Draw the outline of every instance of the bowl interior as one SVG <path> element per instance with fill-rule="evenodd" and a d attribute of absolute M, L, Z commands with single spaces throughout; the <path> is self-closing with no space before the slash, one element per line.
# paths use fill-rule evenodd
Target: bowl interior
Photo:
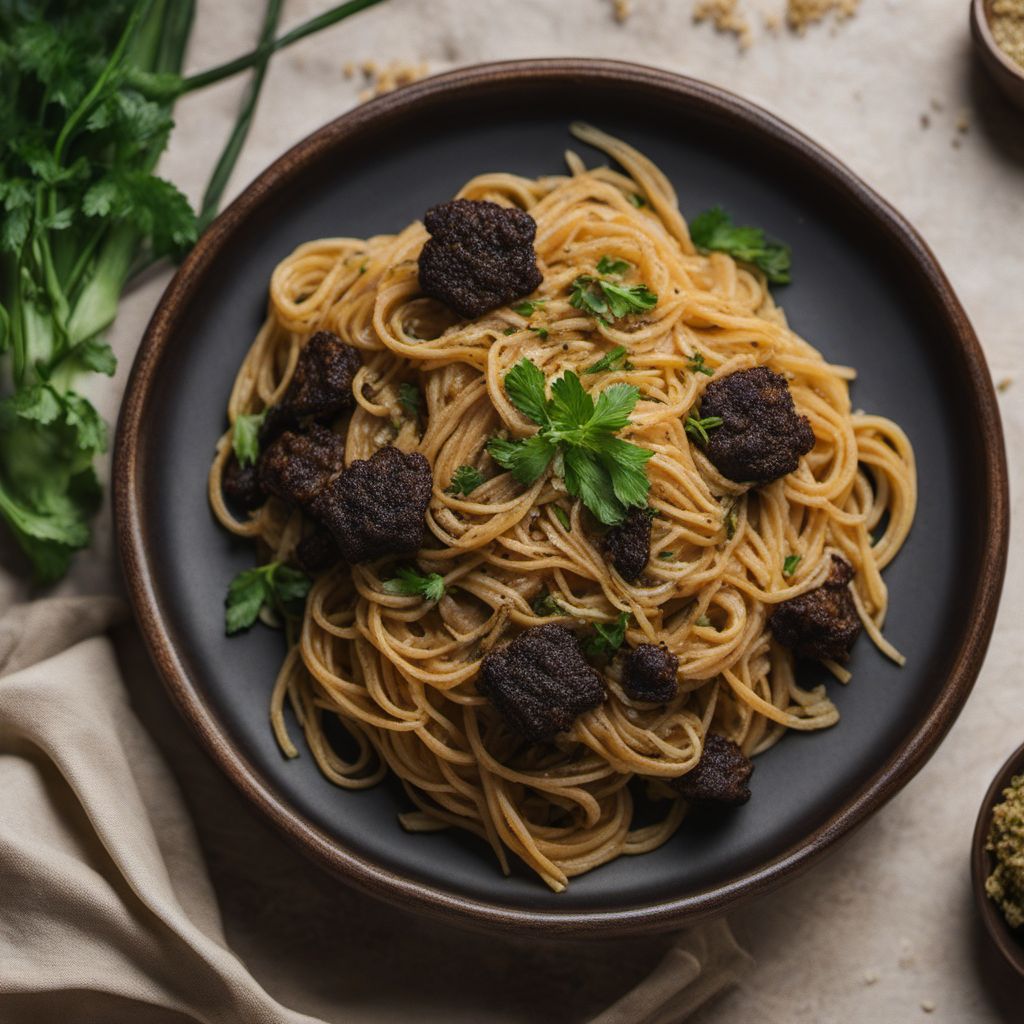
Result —
<path fill-rule="evenodd" d="M 912 740 L 937 741 L 974 678 L 964 664 L 975 587 L 992 558 L 979 528 L 993 513 L 991 466 L 976 455 L 994 442 L 983 434 L 979 374 L 964 352 L 966 324 L 956 325 L 940 278 L 927 271 L 880 206 L 794 143 L 766 115 L 707 100 L 713 90 L 645 87 L 639 74 L 580 75 L 558 78 L 481 79 L 460 90 L 429 86 L 391 105 L 366 106 L 318 146 L 315 159 L 286 158 L 246 199 L 244 218 L 228 217 L 207 252 L 201 273 L 186 266 L 187 285 L 158 319 L 166 336 L 140 416 L 134 492 L 138 497 L 148 593 L 184 676 L 171 688 L 201 702 L 216 722 L 214 748 L 231 748 L 288 817 L 316 830 L 323 842 L 363 859 L 381 874 L 412 881 L 453 899 L 550 914 L 613 913 L 730 891 L 742 881 L 832 840 L 837 819 L 870 790 L 875 805 L 894 791 L 887 775 Z M 689 823 L 659 851 L 623 858 L 572 882 L 567 892 L 556 896 L 522 868 L 504 879 L 485 845 L 458 832 L 407 836 L 395 816 L 407 804 L 396 785 L 355 792 L 338 790 L 322 777 L 308 753 L 287 762 L 276 747 L 266 717 L 269 693 L 284 650 L 280 635 L 261 627 L 233 640 L 223 634 L 223 598 L 230 578 L 254 562 L 254 550 L 218 529 L 206 503 L 206 474 L 234 375 L 262 319 L 272 267 L 297 245 L 314 237 L 395 232 L 477 173 L 500 170 L 533 176 L 563 171 L 562 152 L 570 145 L 592 163 L 604 158 L 571 140 L 566 126 L 581 118 L 624 138 L 654 159 L 675 185 L 687 216 L 720 202 L 742 223 L 761 226 L 794 248 L 794 284 L 776 292 L 794 327 L 833 361 L 857 367 L 853 406 L 889 415 L 900 421 L 916 448 L 921 491 L 919 513 L 907 545 L 885 575 L 892 595 L 886 633 L 909 658 L 901 671 L 861 639 L 852 658 L 853 682 L 826 684 L 843 717 L 836 728 L 817 734 L 791 734 L 757 762 L 751 802 L 734 814 Z M 803 682 L 827 682 L 824 671 L 807 670 Z"/>
<path fill-rule="evenodd" d="M 1024 746 L 1020 746 L 1011 756 L 1003 766 L 993 781 L 982 803 L 972 841 L 972 883 L 975 898 L 986 932 L 1007 961 L 1024 977 L 1024 928 L 1011 928 L 997 905 L 990 899 L 985 891 L 985 882 L 996 866 L 995 856 L 985 849 L 995 805 L 1003 800 L 1003 792 L 1013 776 L 1024 773 Z"/>

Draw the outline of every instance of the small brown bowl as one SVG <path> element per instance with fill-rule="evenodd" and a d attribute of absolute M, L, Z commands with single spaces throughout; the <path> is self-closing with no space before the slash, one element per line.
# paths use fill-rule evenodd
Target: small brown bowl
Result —
<path fill-rule="evenodd" d="M 999 907 L 988 896 L 985 890 L 985 881 L 995 867 L 995 857 L 985 848 L 991 823 L 993 808 L 1002 798 L 1002 792 L 1014 775 L 1024 773 L 1024 744 L 1007 760 L 995 777 L 984 798 L 973 835 L 971 861 L 973 893 L 986 931 L 1007 962 L 1024 978 L 1024 928 L 1014 929 L 1008 925 Z"/>
<path fill-rule="evenodd" d="M 976 49 L 983 63 L 1000 88 L 1013 103 L 1024 110 L 1024 69 L 1010 58 L 998 45 L 991 30 L 989 18 L 993 0 L 971 0 L 970 21 L 972 35 Z"/>

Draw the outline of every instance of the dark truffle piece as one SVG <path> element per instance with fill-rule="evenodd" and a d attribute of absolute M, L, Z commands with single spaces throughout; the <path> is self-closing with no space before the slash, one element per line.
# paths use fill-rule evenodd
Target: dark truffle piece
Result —
<path fill-rule="evenodd" d="M 377 450 L 369 460 L 357 460 L 342 474 L 321 490 L 309 507 L 310 513 L 328 528 L 346 560 L 353 564 L 389 555 L 413 554 L 422 546 L 425 529 L 424 517 L 432 492 L 432 473 L 428 461 L 419 453 L 404 453 L 391 445 Z"/>
<path fill-rule="evenodd" d="M 464 318 L 474 318 L 533 292 L 542 282 L 533 245 L 537 225 L 530 215 L 516 207 L 503 207 L 491 202 L 458 199 L 435 206 L 425 214 L 424 223 L 431 236 L 424 245 L 419 260 L 419 282 L 423 293 L 444 303 Z"/>
<path fill-rule="evenodd" d="M 678 689 L 677 678 L 678 658 L 662 643 L 657 645 L 651 644 L 642 644 L 630 651 L 625 660 L 622 684 L 627 696 L 634 700 L 658 703 L 666 703 L 675 697 Z"/>
<path fill-rule="evenodd" d="M 491 652 L 484 658 L 477 685 L 479 691 L 491 701 L 512 729 L 530 742 L 542 741 L 568 729 L 579 715 L 600 705 L 606 699 L 601 677 L 586 661 L 576 635 L 563 625 L 551 623 L 527 629 L 509 643 Z"/>
<path fill-rule="evenodd" d="M 328 568 L 340 559 L 340 551 L 335 541 L 328 531 L 321 527 L 317 527 L 314 531 L 303 538 L 296 546 L 294 557 L 297 567 L 307 573 L 316 573 Z"/>
<path fill-rule="evenodd" d="M 750 759 L 745 756 L 736 743 L 718 734 L 711 733 L 706 736 L 703 751 L 696 767 L 688 773 L 674 780 L 672 785 L 686 799 L 693 802 L 741 805 L 749 800 L 751 793 L 747 784 L 754 767 Z"/>
<path fill-rule="evenodd" d="M 344 343 L 333 333 L 321 331 L 310 337 L 300 353 L 293 375 L 281 400 L 269 410 L 260 433 L 261 443 L 265 445 L 285 429 L 293 428 L 307 418 L 325 424 L 353 405 L 352 381 L 362 362 L 359 351 Z"/>
<path fill-rule="evenodd" d="M 815 438 L 808 419 L 796 412 L 786 379 L 763 366 L 735 372 L 710 383 L 703 394 L 700 409 L 701 417 L 721 417 L 722 425 L 709 431 L 709 440 L 706 447 L 708 458 L 725 477 L 737 482 L 766 483 L 792 472 L 798 467 L 800 457 L 812 449 Z"/>
<path fill-rule="evenodd" d="M 612 528 L 606 535 L 604 541 L 604 549 L 611 563 L 625 581 L 632 583 L 638 579 L 647 565 L 649 559 L 652 524 L 651 516 L 646 509 L 631 508 L 621 524 Z"/>
<path fill-rule="evenodd" d="M 343 469 L 345 440 L 327 428 L 315 425 L 306 433 L 285 432 L 263 452 L 258 463 L 259 482 L 264 491 L 304 508 Z"/>
<path fill-rule="evenodd" d="M 802 656 L 822 660 L 846 661 L 853 645 L 862 630 L 862 624 L 848 586 L 854 575 L 854 569 L 842 558 L 832 554 L 832 563 L 828 577 L 821 587 L 781 603 L 775 607 L 769 619 L 769 626 L 777 641 Z"/>
<path fill-rule="evenodd" d="M 244 512 L 250 512 L 260 507 L 266 500 L 266 495 L 260 484 L 256 465 L 242 466 L 235 457 L 231 456 L 228 461 L 222 479 L 222 490 L 227 501 L 234 509 Z"/>

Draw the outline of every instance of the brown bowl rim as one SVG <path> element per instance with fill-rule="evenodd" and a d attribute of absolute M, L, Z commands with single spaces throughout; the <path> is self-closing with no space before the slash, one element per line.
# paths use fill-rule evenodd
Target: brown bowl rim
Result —
<path fill-rule="evenodd" d="M 116 535 L 126 587 L 149 652 L 173 699 L 209 753 L 234 783 L 290 840 L 326 868 L 368 892 L 414 910 L 430 913 L 457 923 L 525 932 L 603 937 L 664 930 L 722 911 L 740 899 L 760 895 L 815 863 L 828 848 L 888 800 L 923 766 L 955 719 L 977 677 L 992 630 L 1005 568 L 1008 528 L 1008 486 L 1002 431 L 996 398 L 978 339 L 948 280 L 925 242 L 901 215 L 827 150 L 773 115 L 723 89 L 675 73 L 625 62 L 593 59 L 548 58 L 475 65 L 423 80 L 359 106 L 313 133 L 269 166 L 210 226 L 170 282 L 146 330 L 129 379 L 116 434 L 113 471 Z M 880 769 L 820 827 L 774 859 L 709 890 L 642 906 L 614 910 L 561 912 L 531 910 L 450 893 L 381 867 L 353 852 L 285 804 L 229 739 L 172 645 L 149 573 L 143 497 L 138 481 L 142 418 L 178 308 L 194 289 L 229 237 L 268 192 L 284 187 L 299 171 L 369 124 L 430 105 L 439 95 L 468 94 L 490 83 L 512 87 L 525 80 L 550 84 L 591 82 L 643 88 L 705 109 L 745 130 L 762 133 L 849 196 L 913 263 L 939 301 L 950 329 L 962 345 L 969 409 L 987 441 L 981 456 L 988 522 L 975 524 L 990 538 L 964 606 L 973 608 L 950 674 L 930 712 Z"/>
<path fill-rule="evenodd" d="M 972 839 L 971 862 L 972 890 L 985 930 L 1005 960 L 1024 978 L 1024 928 L 1020 939 L 1014 936 L 1002 913 L 985 892 L 985 881 L 994 867 L 994 858 L 985 848 L 994 806 L 1001 798 L 1002 792 L 1013 776 L 1024 772 L 1024 743 L 1011 754 L 996 774 L 985 795 L 980 808 Z"/>

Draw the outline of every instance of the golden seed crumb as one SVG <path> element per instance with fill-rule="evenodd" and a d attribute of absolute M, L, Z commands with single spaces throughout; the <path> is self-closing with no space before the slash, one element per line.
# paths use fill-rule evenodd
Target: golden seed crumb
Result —
<path fill-rule="evenodd" d="M 878 980 L 878 973 L 873 969 L 869 969 L 864 972 L 863 980 L 865 985 L 870 986 L 876 984 Z"/>
<path fill-rule="evenodd" d="M 699 23 L 710 20 L 717 32 L 735 35 L 741 50 L 748 49 L 753 41 L 750 24 L 746 17 L 737 10 L 738 0 L 698 0 L 693 12 L 693 21 Z"/>
<path fill-rule="evenodd" d="M 932 1013 L 936 1008 L 936 1004 L 929 1000 L 925 1000 L 921 1002 L 921 1009 L 926 1013 Z"/>
<path fill-rule="evenodd" d="M 1000 379 L 996 385 L 997 389 L 1000 393 L 1004 393 L 1012 387 L 1014 381 L 1012 377 L 1007 376 Z"/>
<path fill-rule="evenodd" d="M 791 29 L 801 33 L 810 25 L 823 19 L 833 13 L 838 19 L 843 20 L 853 17 L 858 10 L 859 0 L 788 0 L 787 5 L 786 20 Z"/>
<path fill-rule="evenodd" d="M 632 13 L 632 5 L 631 0 L 612 0 L 613 10 L 613 16 L 617 22 L 622 23 L 626 22 Z"/>
<path fill-rule="evenodd" d="M 395 60 L 383 66 L 374 61 L 365 61 L 360 67 L 368 87 L 361 91 L 358 98 L 362 101 L 390 92 L 426 76 L 428 72 L 428 65 L 424 62 L 413 64 L 405 61 Z"/>

